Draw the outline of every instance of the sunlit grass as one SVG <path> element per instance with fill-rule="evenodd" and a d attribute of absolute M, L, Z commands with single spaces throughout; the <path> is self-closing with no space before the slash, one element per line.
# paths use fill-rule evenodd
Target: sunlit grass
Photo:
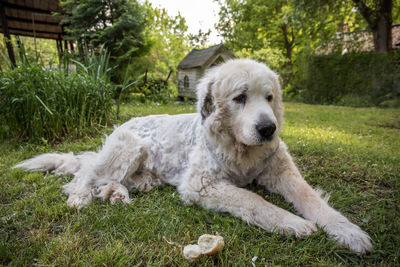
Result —
<path fill-rule="evenodd" d="M 287 105 L 286 119 L 286 123 L 283 134 L 283 138 L 288 142 L 295 142 L 297 146 L 302 146 L 308 149 L 314 149 L 321 150 L 325 152 L 332 152 L 349 155 L 349 154 L 371 160 L 388 159 L 394 161 L 400 158 L 400 140 L 399 136 L 400 132 L 400 126 L 399 109 L 361 109 L 327 106 L 306 106 L 292 103 Z M 303 108 L 303 112 L 298 112 L 298 108 Z"/>
<path fill-rule="evenodd" d="M 171 187 L 157 188 L 148 193 L 131 192 L 133 202 L 129 205 L 112 205 L 98 200 L 81 211 L 70 209 L 66 206 L 66 196 L 62 193 L 61 186 L 70 180 L 71 176 L 58 177 L 39 173 L 26 173 L 19 170 L 10 170 L 11 166 L 23 159 L 48 151 L 73 151 L 96 150 L 105 136 L 87 137 L 77 140 L 68 140 L 56 146 L 3 142 L 0 147 L 0 264 L 15 266 L 22 265 L 45 265 L 122 266 L 145 265 L 158 266 L 162 265 L 185 266 L 190 264 L 181 257 L 181 247 L 166 243 L 165 239 L 183 245 L 195 242 L 201 234 L 217 232 L 224 237 L 226 245 L 223 251 L 214 256 L 200 258 L 198 266 L 251 266 L 253 257 L 257 256 L 256 266 L 274 265 L 291 266 L 373 265 L 392 266 L 398 265 L 400 253 L 400 208 L 400 109 L 362 109 L 328 106 L 315 106 L 291 103 L 286 103 L 286 122 L 282 136 L 306 180 L 314 187 L 318 187 L 331 194 L 330 204 L 368 232 L 373 240 L 375 251 L 365 256 L 360 256 L 344 248 L 337 246 L 322 230 L 302 240 L 268 233 L 228 214 L 220 214 L 194 206 L 183 206 L 175 189 Z M 121 118 L 124 122 L 131 117 L 165 113 L 174 114 L 196 111 L 194 105 L 125 104 L 121 108 Z M 252 189 L 274 204 L 292 211 L 293 207 L 277 195 L 268 193 L 259 187 L 251 186 Z M 111 126 L 104 133 L 112 132 Z"/>

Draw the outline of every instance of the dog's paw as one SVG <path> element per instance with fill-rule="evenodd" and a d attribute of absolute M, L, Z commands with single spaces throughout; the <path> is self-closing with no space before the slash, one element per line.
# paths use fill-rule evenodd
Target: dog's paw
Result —
<path fill-rule="evenodd" d="M 117 203 L 118 202 L 126 203 L 127 204 L 131 202 L 131 201 L 128 194 L 125 194 L 125 192 L 122 192 L 116 191 L 112 193 L 109 199 L 111 204 L 113 205 Z"/>
<path fill-rule="evenodd" d="M 80 209 L 84 207 L 89 204 L 92 200 L 92 196 L 90 194 L 82 196 L 83 195 L 77 195 L 73 194 L 75 195 L 69 195 L 67 202 L 67 205 L 71 208 L 75 208 Z"/>
<path fill-rule="evenodd" d="M 360 227 L 352 223 L 343 217 L 336 221 L 337 222 L 327 224 L 324 228 L 327 233 L 331 236 L 336 239 L 339 244 L 349 247 L 352 250 L 358 253 L 363 254 L 373 250 L 373 246 L 371 242 L 371 239 L 367 233 L 363 231 Z"/>
<path fill-rule="evenodd" d="M 118 202 L 129 203 L 132 201 L 129 197 L 129 193 L 126 187 L 121 184 L 113 182 L 97 186 L 92 190 L 92 193 L 94 197 L 102 198 L 104 200 L 109 199 L 111 204 L 114 204 Z"/>
<path fill-rule="evenodd" d="M 278 232 L 286 234 L 292 234 L 296 236 L 297 237 L 303 237 L 307 236 L 316 231 L 317 231 L 315 224 L 311 222 L 293 214 L 288 214 L 290 215 L 285 216 L 283 220 L 282 224 L 278 225 L 276 229 Z"/>

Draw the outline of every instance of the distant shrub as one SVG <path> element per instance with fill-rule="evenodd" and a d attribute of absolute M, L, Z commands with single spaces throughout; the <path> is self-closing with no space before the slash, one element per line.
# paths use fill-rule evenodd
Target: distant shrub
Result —
<path fill-rule="evenodd" d="M 50 141 L 62 140 L 65 136 L 79 136 L 89 128 L 95 128 L 100 125 L 105 125 L 111 113 L 112 103 L 112 89 L 110 83 L 96 75 L 91 75 L 87 68 L 83 65 L 75 71 L 68 71 L 64 69 L 57 70 L 46 68 L 37 64 L 30 64 L 26 63 L 7 71 L 0 73 L 0 120 L 3 132 L 7 132 L 6 136 L 16 136 L 33 141 L 43 140 Z"/>
<path fill-rule="evenodd" d="M 335 104 L 355 106 L 369 106 L 378 105 L 396 97 L 397 91 L 400 84 L 399 61 L 399 54 L 395 54 L 390 57 L 384 54 L 366 53 L 355 53 L 343 55 L 337 54 L 312 56 L 308 58 L 307 65 L 300 69 L 295 82 L 295 88 L 300 88 L 299 92 L 302 100 L 307 103 L 330 104 Z"/>
<path fill-rule="evenodd" d="M 163 104 L 168 103 L 172 101 L 176 98 L 177 94 L 177 89 L 175 84 L 169 82 L 168 80 L 160 78 L 156 75 L 150 74 L 145 79 L 144 76 L 140 76 L 137 83 L 133 86 L 133 90 L 131 90 L 132 95 L 135 100 L 142 102 L 157 102 Z"/>

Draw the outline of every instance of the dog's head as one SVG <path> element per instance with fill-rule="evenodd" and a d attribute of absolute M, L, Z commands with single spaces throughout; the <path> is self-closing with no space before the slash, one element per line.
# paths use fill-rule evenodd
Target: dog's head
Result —
<path fill-rule="evenodd" d="M 227 136 L 233 137 L 235 141 L 246 146 L 255 146 L 268 143 L 276 139 L 282 127 L 283 119 L 283 109 L 279 79 L 277 74 L 263 64 L 252 60 L 244 59 L 238 59 L 229 61 L 207 71 L 197 86 L 197 95 L 198 99 L 197 106 L 198 111 L 202 115 L 203 124 L 211 135 L 220 138 Z"/>

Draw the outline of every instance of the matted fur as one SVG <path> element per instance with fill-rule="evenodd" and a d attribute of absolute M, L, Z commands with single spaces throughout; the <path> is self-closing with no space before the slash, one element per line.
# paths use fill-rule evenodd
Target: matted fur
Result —
<path fill-rule="evenodd" d="M 79 155 L 55 153 L 40 155 L 14 166 L 32 171 L 52 171 L 59 175 L 70 173 L 74 174 L 74 179 L 63 187 L 68 197 L 68 206 L 81 208 L 91 202 L 94 197 L 130 203 L 128 191 L 134 188 L 144 191 L 165 183 L 176 186 L 184 203 L 197 203 L 206 208 L 222 212 L 228 212 L 266 230 L 295 235 L 300 237 L 309 235 L 317 229 L 316 225 L 322 228 L 340 243 L 355 251 L 362 253 L 373 250 L 370 238 L 367 234 L 327 204 L 318 191 L 313 190 L 302 177 L 279 136 L 283 123 L 283 107 L 278 76 L 265 65 L 251 60 L 233 60 L 208 70 L 198 85 L 197 114 L 163 115 L 134 118 L 117 128 L 105 141 L 102 148 L 97 152 L 85 152 Z M 258 195 L 243 188 L 254 181 L 272 191 L 283 195 L 286 200 L 292 204 L 303 217 L 295 215 L 268 202 Z M 265 139 L 256 127 L 260 123 L 267 123 L 276 125 L 276 131 Z"/>

